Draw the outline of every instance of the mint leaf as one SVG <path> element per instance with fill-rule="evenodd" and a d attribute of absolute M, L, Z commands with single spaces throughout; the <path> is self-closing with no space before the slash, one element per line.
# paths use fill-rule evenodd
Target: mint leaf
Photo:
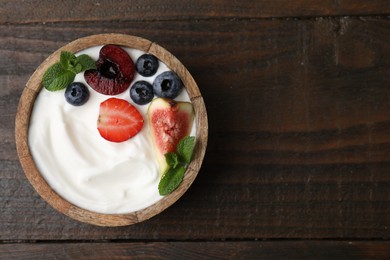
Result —
<path fill-rule="evenodd" d="M 77 74 L 81 72 L 82 70 L 82 65 L 78 63 L 77 63 L 73 65 L 68 68 L 68 71 L 70 71 L 74 73 L 75 74 Z"/>
<path fill-rule="evenodd" d="M 181 140 L 178 144 L 177 149 L 177 153 L 171 152 L 165 154 L 165 158 L 167 163 L 169 167 L 167 171 L 163 175 L 161 179 L 158 187 L 160 195 L 166 195 L 172 192 L 179 186 L 182 181 L 184 177 L 185 172 L 191 160 L 192 155 L 195 144 L 195 137 L 191 136 L 187 136 Z"/>
<path fill-rule="evenodd" d="M 60 58 L 60 63 L 63 68 L 67 70 L 71 69 L 70 68 L 75 66 L 77 62 L 77 58 L 76 57 L 73 53 L 65 51 L 61 51 Z"/>
<path fill-rule="evenodd" d="M 171 167 L 174 168 L 179 164 L 179 159 L 176 153 L 172 152 L 168 153 L 166 153 L 165 156 L 167 164 Z"/>
<path fill-rule="evenodd" d="M 80 64 L 79 63 L 76 56 L 72 53 L 66 51 L 62 51 L 60 55 L 60 63 L 63 68 L 76 74 L 80 73 L 82 70 L 82 65 Z"/>
<path fill-rule="evenodd" d="M 174 168 L 172 167 L 168 169 L 162 177 L 161 179 L 158 187 L 160 195 L 164 196 L 169 194 L 172 192 L 179 186 L 183 179 L 186 168 L 181 165 L 178 165 L 178 166 Z"/>
<path fill-rule="evenodd" d="M 60 63 L 56 63 L 49 67 L 49 68 L 45 73 L 42 80 L 42 83 L 45 88 L 50 91 L 54 91 L 59 90 L 65 88 L 70 84 L 71 84 L 75 77 L 75 73 L 74 73 L 63 68 L 61 64 Z"/>
<path fill-rule="evenodd" d="M 74 81 L 76 74 L 89 69 L 96 68 L 95 62 L 92 58 L 85 54 L 76 57 L 72 52 L 62 51 L 60 55 L 60 61 L 50 66 L 43 76 L 42 83 L 45 88 L 50 91 L 56 91 L 65 88 Z"/>
<path fill-rule="evenodd" d="M 188 136 L 184 138 L 178 143 L 177 150 L 177 152 L 179 156 L 183 161 L 184 159 L 184 163 L 188 164 L 191 160 L 192 155 L 195 143 L 195 137 L 193 136 Z"/>
<path fill-rule="evenodd" d="M 92 69 L 96 69 L 96 65 L 94 60 L 89 56 L 85 54 L 80 55 L 76 57 L 74 54 L 66 51 L 62 51 L 60 55 L 60 63 L 64 69 L 71 71 L 76 74 L 77 74 L 83 71 Z"/>
<path fill-rule="evenodd" d="M 82 71 L 94 69 L 96 69 L 96 64 L 95 60 L 94 60 L 89 56 L 85 54 L 81 54 L 83 55 L 77 56 L 77 60 L 78 62 L 82 67 Z"/>

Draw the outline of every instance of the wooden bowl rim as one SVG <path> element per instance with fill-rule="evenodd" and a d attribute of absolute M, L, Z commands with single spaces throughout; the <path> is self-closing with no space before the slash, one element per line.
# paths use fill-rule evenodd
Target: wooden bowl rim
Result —
<path fill-rule="evenodd" d="M 77 39 L 58 49 L 39 65 L 28 81 L 21 96 L 19 103 L 15 121 L 15 133 L 16 145 L 19 159 L 26 176 L 34 188 L 43 199 L 58 211 L 76 220 L 87 223 L 100 226 L 123 226 L 130 225 L 144 221 L 160 213 L 174 203 L 184 194 L 194 181 L 199 171 L 206 151 L 208 136 L 208 123 L 207 114 L 204 102 L 198 87 L 192 76 L 180 61 L 168 51 L 156 43 L 140 37 L 122 34 L 98 34 Z M 42 176 L 33 160 L 28 143 L 28 131 L 31 114 L 35 100 L 39 92 L 42 88 L 42 77 L 47 68 L 59 60 L 59 55 L 61 51 L 67 51 L 75 53 L 84 49 L 105 44 L 113 44 L 141 50 L 154 55 L 164 63 L 172 70 L 176 72 L 182 80 L 189 95 L 195 111 L 196 137 L 196 144 L 192 161 L 187 170 L 183 181 L 177 189 L 154 204 L 142 210 L 124 214 L 107 214 L 99 213 L 87 210 L 74 205 L 61 197 L 51 188 Z"/>

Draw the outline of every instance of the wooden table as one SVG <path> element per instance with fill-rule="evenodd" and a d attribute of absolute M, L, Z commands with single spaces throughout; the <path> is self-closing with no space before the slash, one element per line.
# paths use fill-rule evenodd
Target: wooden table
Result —
<path fill-rule="evenodd" d="M 0 255 L 1 259 L 21 258 L 112 259 L 128 256 L 133 257 L 187 259 L 212 258 L 308 258 L 312 259 L 347 258 L 390 258 L 390 20 L 390 0 L 360 0 L 310 1 L 306 0 L 242 1 L 122 1 L 0 1 Z M 140 36 L 159 43 L 176 55 L 191 72 L 198 84 L 206 103 L 209 120 L 209 143 L 203 167 L 193 185 L 179 201 L 158 216 L 136 225 L 117 228 L 103 228 L 77 222 L 57 212 L 41 199 L 27 180 L 19 163 L 14 140 L 14 121 L 19 98 L 28 79 L 39 64 L 52 52 L 76 38 L 99 33 L 121 33 Z"/>

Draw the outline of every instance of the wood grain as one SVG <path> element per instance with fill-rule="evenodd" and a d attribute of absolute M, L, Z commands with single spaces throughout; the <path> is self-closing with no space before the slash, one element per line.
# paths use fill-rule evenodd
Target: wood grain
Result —
<path fill-rule="evenodd" d="M 389 19 L 385 17 L 322 17 L 306 19 L 239 19 L 203 20 L 179 19 L 150 22 L 129 20 L 40 23 L 30 23 L 27 16 L 24 23 L 0 24 L 0 87 L 0 206 L 0 240 L 106 240 L 117 239 L 148 240 L 189 240 L 293 238 L 304 239 L 326 238 L 389 239 L 390 207 L 390 108 Z M 14 119 L 20 95 L 28 79 L 36 68 L 50 53 L 76 38 L 103 32 L 115 32 L 141 36 L 156 42 L 171 51 L 191 72 L 199 86 L 208 111 L 210 136 L 206 159 L 196 180 L 182 199 L 160 215 L 140 224 L 121 228 L 101 228 L 79 223 L 61 215 L 40 199 L 26 179 L 18 162 L 14 140 Z M 37 14 L 30 16 L 40 21 Z"/>
<path fill-rule="evenodd" d="M 106 1 L 9 1 L 0 0 L 0 259 L 122 259 L 126 258 L 217 259 L 389 259 L 390 188 L 390 61 L 390 28 L 389 24 L 390 2 L 386 0 L 335 0 L 313 1 L 304 0 L 244 1 L 173 1 Z M 197 178 L 183 197 L 163 213 L 142 223 L 127 227 L 98 227 L 78 222 L 59 213 L 39 197 L 24 175 L 17 156 L 14 135 L 14 123 L 18 102 L 27 81 L 39 64 L 60 47 L 78 38 L 98 33 L 122 33 L 144 37 L 171 51 L 190 71 L 198 84 L 207 107 L 210 136 L 205 160 Z"/>
<path fill-rule="evenodd" d="M 40 259 L 44 258 L 97 259 L 149 258 L 220 259 L 389 259 L 390 188 L 390 81 L 390 28 L 389 24 L 390 2 L 386 0 L 327 0 L 223 1 L 219 0 L 181 1 L 106 1 L 11 1 L 0 0 L 0 259 Z M 190 71 L 198 84 L 207 107 L 210 135 L 205 161 L 197 178 L 185 195 L 169 209 L 145 222 L 128 227 L 97 227 L 75 221 L 59 213 L 41 199 L 25 177 L 17 157 L 14 135 L 14 121 L 20 96 L 28 79 L 42 61 L 60 47 L 78 38 L 99 33 L 122 33 L 144 37 L 170 50 Z"/>
<path fill-rule="evenodd" d="M 122 0 L 113 2 L 108 0 L 98 1 L 78 1 L 72 0 L 59 3 L 54 1 L 44 0 L 23 1 L 18 3 L 18 8 L 14 8 L 13 1 L 0 0 L 0 24 L 16 24 L 69 22 L 92 21 L 157 21 L 165 20 L 172 21 L 206 19 L 243 19 L 289 17 L 307 17 L 320 16 L 371 15 L 388 14 L 390 10 L 389 0 L 373 0 L 369 1 L 361 0 L 324 0 L 320 1 L 300 0 L 287 0 L 261 1 L 244 0 L 239 2 L 218 0 L 202 0 L 194 2 L 189 0 L 181 1 L 170 0 L 159 2 L 148 0 L 131 2 Z"/>
<path fill-rule="evenodd" d="M 54 243 L 44 244 L 40 243 L 20 244 L 6 244 L 0 245 L 0 257 L 5 259 L 11 256 L 18 259 L 107 259 L 287 259 L 386 259 L 390 258 L 390 242 L 376 241 L 262 241 L 245 241 L 241 242 L 151 242 L 131 243 L 127 242 L 119 243 Z"/>

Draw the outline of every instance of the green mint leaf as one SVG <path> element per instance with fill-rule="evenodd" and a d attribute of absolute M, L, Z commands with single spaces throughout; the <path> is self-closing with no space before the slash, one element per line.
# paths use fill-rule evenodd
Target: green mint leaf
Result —
<path fill-rule="evenodd" d="M 73 53 L 65 51 L 62 51 L 60 55 L 60 63 L 62 67 L 66 70 L 73 72 L 75 74 L 77 74 L 81 72 L 82 70 L 82 65 L 78 62 L 77 58 Z"/>
<path fill-rule="evenodd" d="M 65 51 L 62 51 L 60 55 L 60 63 L 63 68 L 67 70 L 68 70 L 71 68 L 75 67 L 76 63 L 77 63 L 77 59 L 75 55 L 73 53 Z"/>
<path fill-rule="evenodd" d="M 159 190 L 159 194 L 163 196 L 166 195 L 170 194 L 172 192 L 179 186 L 183 179 L 186 168 L 181 165 L 179 165 L 175 168 L 171 167 L 165 173 L 162 177 L 159 184 L 158 188 Z"/>
<path fill-rule="evenodd" d="M 76 75 L 81 72 L 86 70 L 96 68 L 95 62 L 92 58 L 85 54 L 76 57 L 73 53 L 65 51 L 60 52 L 60 61 L 52 65 L 45 73 L 42 80 L 42 83 L 45 88 L 50 91 L 54 91 L 59 90 L 65 88 L 72 83 Z"/>
<path fill-rule="evenodd" d="M 179 164 L 179 159 L 176 153 L 172 152 L 168 153 L 166 153 L 165 156 L 167 164 L 171 167 L 174 168 Z"/>
<path fill-rule="evenodd" d="M 195 137 L 193 136 L 186 136 L 188 137 L 184 137 L 178 144 L 177 148 L 177 152 L 180 158 L 181 159 L 185 161 L 183 162 L 187 164 L 190 163 L 193 151 L 195 144 Z"/>
<path fill-rule="evenodd" d="M 63 68 L 61 64 L 60 63 L 56 63 L 50 67 L 49 68 L 45 73 L 43 77 L 42 83 L 45 88 L 50 91 L 54 91 L 59 90 L 65 88 L 70 84 L 71 84 L 75 77 L 75 73 L 74 73 Z"/>
<path fill-rule="evenodd" d="M 195 137 L 191 136 L 187 136 L 181 140 L 178 144 L 177 149 L 177 153 L 171 152 L 165 154 L 165 158 L 167 163 L 169 167 L 167 171 L 163 174 L 158 187 L 160 195 L 164 196 L 165 195 L 169 194 L 175 190 L 179 186 L 183 179 L 188 164 L 191 160 L 192 155 L 195 143 Z"/>
<path fill-rule="evenodd" d="M 78 63 L 75 63 L 77 64 L 72 65 L 67 69 L 75 74 L 79 74 L 78 73 L 82 72 L 82 65 Z"/>
<path fill-rule="evenodd" d="M 83 54 L 78 56 L 77 55 L 77 59 L 78 63 L 82 66 L 82 71 L 94 69 L 96 69 L 96 63 L 94 59 L 93 59 L 89 56 L 85 54 Z"/>

